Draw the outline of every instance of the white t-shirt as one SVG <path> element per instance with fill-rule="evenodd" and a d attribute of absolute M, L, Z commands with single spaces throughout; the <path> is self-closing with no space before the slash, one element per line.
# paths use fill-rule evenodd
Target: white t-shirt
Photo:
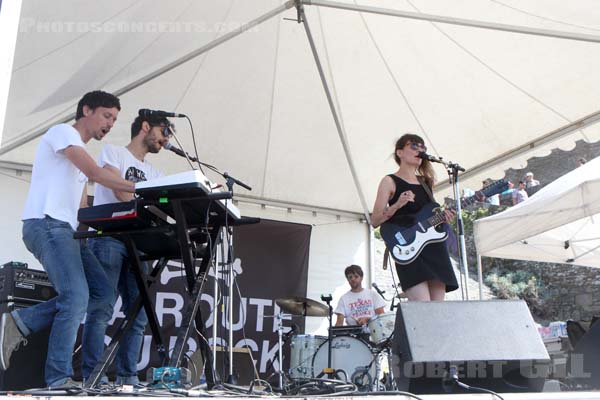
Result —
<path fill-rule="evenodd" d="M 101 168 L 108 165 L 118 169 L 122 178 L 135 183 L 153 179 L 160 177 L 162 174 L 150 164 L 146 161 L 141 161 L 132 155 L 130 151 L 125 147 L 105 144 L 98 159 L 98 163 Z M 114 194 L 113 190 L 96 183 L 94 194 L 94 206 L 103 204 L 120 202 Z"/>
<path fill-rule="evenodd" d="M 361 292 L 354 293 L 356 292 L 349 291 L 341 297 L 334 312 L 337 314 L 341 314 L 345 317 L 347 325 L 358 325 L 357 319 L 366 317 L 371 318 L 375 316 L 375 310 L 386 305 L 385 301 L 374 291 L 368 288 L 364 288 Z"/>
<path fill-rule="evenodd" d="M 49 129 L 43 136 L 37 148 L 34 162 L 30 187 L 22 216 L 22 220 L 44 218 L 46 215 L 61 221 L 68 222 L 74 230 L 78 229 L 77 214 L 87 178 L 64 154 L 64 150 L 70 146 L 85 147 L 78 130 L 67 124 L 59 124 Z"/>

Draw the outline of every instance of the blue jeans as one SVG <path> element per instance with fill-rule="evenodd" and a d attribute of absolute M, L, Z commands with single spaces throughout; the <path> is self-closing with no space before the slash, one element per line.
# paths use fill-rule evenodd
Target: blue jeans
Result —
<path fill-rule="evenodd" d="M 60 221 L 47 216 L 42 219 L 33 219 L 25 220 L 23 226 L 23 240 L 27 248 L 43 266 L 57 294 L 55 298 L 28 308 L 11 312 L 18 327 L 25 336 L 51 326 L 45 370 L 45 379 L 48 386 L 58 385 L 73 376 L 72 361 L 72 354 L 79 326 L 84 316 L 90 298 L 101 299 L 107 294 L 101 291 L 103 285 L 96 285 L 97 281 L 96 273 L 101 270 L 101 266 L 84 242 L 73 239 L 74 231 L 67 222 Z"/>
<path fill-rule="evenodd" d="M 114 307 L 118 292 L 121 296 L 125 315 L 137 298 L 139 293 L 135 277 L 130 268 L 127 251 L 123 242 L 110 237 L 89 239 L 89 247 L 102 265 L 109 286 L 106 291 L 110 292 L 110 296 L 97 303 L 95 300 L 90 299 L 83 337 L 83 359 L 82 372 L 85 379 L 89 376 L 100 359 L 104 350 L 104 337 L 108 323 L 112 317 Z M 121 341 L 115 361 L 118 383 L 134 384 L 139 382 L 137 376 L 137 365 L 147 319 L 143 308 L 138 314 L 131 328 Z"/>

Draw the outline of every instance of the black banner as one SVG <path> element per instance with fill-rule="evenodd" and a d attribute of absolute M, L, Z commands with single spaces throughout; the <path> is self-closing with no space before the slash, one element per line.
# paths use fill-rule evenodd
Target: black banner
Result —
<path fill-rule="evenodd" d="M 235 281 L 233 289 L 233 347 L 250 347 L 258 371 L 264 377 L 273 372 L 272 362 L 278 368 L 277 352 L 278 348 L 277 320 L 274 316 L 280 311 L 274 299 L 296 296 L 306 297 L 311 226 L 266 220 L 258 224 L 235 227 L 233 238 L 234 261 L 233 266 Z M 184 290 L 185 278 L 182 266 L 177 262 L 170 262 L 162 273 L 160 280 L 153 285 L 152 290 L 158 321 L 162 329 L 165 344 L 172 350 L 176 340 L 177 330 L 180 325 L 187 295 Z M 200 312 L 205 325 L 206 338 L 212 344 L 213 313 L 215 276 L 212 269 L 202 291 Z M 228 344 L 228 323 L 226 313 L 229 289 L 229 279 L 227 274 L 219 273 L 217 279 L 220 295 L 217 345 Z M 160 361 L 156 353 L 150 330 L 147 328 L 137 370 L 160 366 Z M 304 332 L 304 321 L 302 317 L 288 317 L 283 320 L 285 334 L 295 325 L 298 332 Z M 195 333 L 188 341 L 188 356 L 197 351 L 199 336 Z M 111 322 L 119 320 L 125 316 L 119 311 Z M 218 370 L 225 371 L 226 365 L 219 365 Z M 285 346 L 286 353 L 289 353 L 289 346 Z M 120 307 L 120 300 L 115 308 Z"/>

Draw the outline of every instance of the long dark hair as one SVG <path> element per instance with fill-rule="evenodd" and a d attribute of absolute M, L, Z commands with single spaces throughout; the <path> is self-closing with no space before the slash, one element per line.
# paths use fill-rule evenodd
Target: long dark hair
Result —
<path fill-rule="evenodd" d="M 401 159 L 396 155 L 397 150 L 404 148 L 408 143 L 416 143 L 424 145 L 423 139 L 419 136 L 415 134 L 408 133 L 403 135 L 396 141 L 394 153 L 394 159 L 399 166 L 401 165 Z M 428 186 L 432 189 L 435 179 L 435 173 L 432 166 L 431 162 L 427 160 L 423 160 L 417 170 L 418 174 L 423 177 Z"/>

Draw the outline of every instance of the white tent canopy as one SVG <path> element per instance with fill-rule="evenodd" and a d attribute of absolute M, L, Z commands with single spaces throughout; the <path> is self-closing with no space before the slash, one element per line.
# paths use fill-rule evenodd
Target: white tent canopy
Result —
<path fill-rule="evenodd" d="M 600 157 L 595 159 L 559 178 L 536 193 L 529 199 L 501 213 L 475 221 L 474 227 L 475 241 L 478 253 L 482 256 L 560 263 L 569 263 L 594 267 L 600 267 Z"/>
<path fill-rule="evenodd" d="M 576 139 L 596 140 L 600 138 L 598 95 L 600 84 L 600 10 L 595 1 L 475 0 L 389 0 L 339 1 L 347 8 L 361 7 L 362 12 L 338 9 L 336 3 L 271 0 L 192 1 L 106 0 L 100 8 L 75 0 L 23 0 L 7 109 L 0 151 L 0 162 L 31 165 L 38 136 L 52 123 L 70 118 L 82 93 L 99 88 L 119 94 L 124 105 L 117 124 L 105 141 L 120 144 L 128 143 L 128 127 L 140 107 L 183 112 L 193 119 L 200 159 L 231 173 L 254 188 L 253 192 L 238 191 L 238 197 L 364 213 L 372 206 L 379 178 L 395 169 L 391 156 L 395 139 L 407 130 L 423 134 L 431 153 L 459 163 L 468 170 L 463 183 L 480 182 L 482 177 L 501 177 L 506 167 L 523 167 L 525 159 L 557 147 L 570 148 Z M 297 23 L 297 6 L 302 4 L 339 121 L 336 128 L 303 24 Z M 187 168 L 185 161 L 160 153 L 161 169 L 170 174 Z M 179 137 L 187 151 L 192 150 L 191 131 L 183 121 L 178 124 Z M 368 7 L 377 7 L 394 16 L 374 14 Z M 438 169 L 438 177 L 443 180 L 446 172 Z"/>

